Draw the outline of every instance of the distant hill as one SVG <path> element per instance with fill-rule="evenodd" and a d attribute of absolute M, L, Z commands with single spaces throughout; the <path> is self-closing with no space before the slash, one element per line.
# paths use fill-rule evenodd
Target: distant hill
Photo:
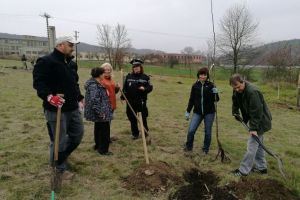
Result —
<path fill-rule="evenodd" d="M 78 52 L 104 52 L 104 50 L 100 47 L 95 45 L 91 45 L 86 43 L 80 42 L 78 45 Z M 130 47 L 129 52 L 133 54 L 142 55 L 154 53 L 164 53 L 164 52 L 159 50 L 145 49 L 141 49 L 131 48 Z"/>
<path fill-rule="evenodd" d="M 152 54 L 157 54 L 166 53 L 164 52 L 159 50 L 147 49 L 142 49 L 130 48 L 129 51 L 130 53 L 139 55 Z"/>
<path fill-rule="evenodd" d="M 98 46 L 94 45 L 92 45 L 82 42 L 80 42 L 77 46 L 78 53 L 79 52 L 104 52 L 102 48 Z"/>
<path fill-rule="evenodd" d="M 81 42 L 80 42 L 77 47 L 78 52 L 104 52 L 104 50 L 100 47 L 96 45 L 92 45 L 87 43 Z M 19 35 L 15 34 L 3 33 L 0 32 L 0 40 L 3 39 L 15 39 L 20 40 L 29 39 L 27 38 L 32 36 L 28 35 Z M 155 53 L 163 53 L 163 51 L 148 49 L 142 49 L 130 48 L 129 51 L 130 53 L 140 55 Z M 48 41 L 47 37 L 33 36 L 36 39 L 34 40 L 43 41 Z"/>
<path fill-rule="evenodd" d="M 300 39 L 291 39 L 293 40 L 288 40 L 275 42 L 266 44 L 260 46 L 255 48 L 256 55 L 251 62 L 251 64 L 255 64 L 255 65 L 259 64 L 260 65 L 264 65 L 268 64 L 266 59 L 271 53 L 279 50 L 280 49 L 286 48 L 290 48 L 291 56 L 294 58 L 296 58 L 297 62 L 296 64 L 300 64 L 299 61 L 300 63 L 299 57 L 300 59 Z"/>
<path fill-rule="evenodd" d="M 244 55 L 245 57 L 249 57 L 245 60 L 247 60 L 247 64 L 252 65 L 269 65 L 268 58 L 269 60 L 270 55 L 278 51 L 279 50 L 289 50 L 294 61 L 296 65 L 300 65 L 300 39 L 291 39 L 293 40 L 288 40 L 269 43 L 255 47 L 251 49 L 251 53 L 245 54 Z M 219 59 L 222 63 L 227 64 L 232 64 L 232 60 L 227 56 L 223 56 L 219 57 Z"/>
<path fill-rule="evenodd" d="M 266 44 L 256 47 L 255 48 L 255 55 L 253 59 L 251 60 L 250 64 L 259 65 L 263 65 L 267 64 L 266 58 L 273 52 L 281 48 L 288 47 L 290 48 L 292 57 L 297 58 L 298 65 L 300 65 L 300 39 L 291 39 L 293 40 L 280 41 Z M 87 43 L 82 42 L 78 44 L 77 49 L 80 52 L 104 52 L 102 48 L 96 45 L 87 44 Z M 155 54 L 166 53 L 164 52 L 159 50 L 147 49 L 141 49 L 131 48 L 130 47 L 129 52 L 136 55 Z M 4 33 L 0 33 L 0 39 L 23 39 L 29 36 Z M 43 41 L 47 41 L 46 37 L 33 36 L 38 40 Z M 225 60 L 227 60 L 226 57 Z"/>

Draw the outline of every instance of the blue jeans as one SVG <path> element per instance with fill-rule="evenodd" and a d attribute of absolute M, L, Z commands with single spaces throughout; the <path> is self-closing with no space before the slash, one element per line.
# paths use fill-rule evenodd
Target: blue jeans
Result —
<path fill-rule="evenodd" d="M 186 149 L 190 151 L 193 149 L 194 136 L 197 130 L 203 119 L 204 119 L 205 134 L 204 139 L 203 147 L 202 148 L 203 152 L 208 153 L 211 142 L 212 128 L 213 123 L 214 119 L 215 113 L 212 113 L 204 115 L 200 115 L 196 113 L 193 113 L 191 121 L 189 127 L 187 136 Z"/>

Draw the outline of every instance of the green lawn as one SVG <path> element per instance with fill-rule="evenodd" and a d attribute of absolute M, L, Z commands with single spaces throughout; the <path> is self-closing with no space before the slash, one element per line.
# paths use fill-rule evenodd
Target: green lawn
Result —
<path fill-rule="evenodd" d="M 32 75 L 31 70 L 16 69 L 0 67 L 0 173 L 0 199 L 8 200 L 27 199 L 50 199 L 50 169 L 48 165 L 48 138 L 41 102 L 32 88 Z M 227 173 L 237 167 L 245 151 L 246 142 L 248 135 L 242 126 L 231 117 L 231 90 L 224 72 L 219 71 L 217 77 L 224 77 L 215 80 L 220 92 L 220 101 L 218 105 L 219 123 L 219 133 L 223 147 L 228 153 L 232 161 L 225 164 L 219 160 L 213 161 L 217 152 L 217 145 L 215 139 L 215 129 L 210 153 L 207 157 L 194 160 L 183 155 L 182 146 L 185 141 L 188 124 L 184 119 L 184 115 L 191 86 L 195 80 L 193 71 L 193 78 L 166 75 L 177 75 L 177 69 L 164 69 L 160 67 L 146 66 L 144 71 L 152 75 L 151 80 L 154 86 L 154 90 L 149 96 L 149 126 L 152 137 L 152 144 L 149 148 L 150 162 L 157 161 L 165 161 L 175 168 L 179 175 L 187 168 L 194 167 L 196 162 L 203 170 L 213 170 L 218 176 L 222 177 L 222 184 L 238 180 Z M 117 136 L 118 140 L 112 143 L 110 148 L 114 155 L 110 157 L 101 157 L 92 150 L 93 144 L 93 124 L 85 121 L 85 135 L 81 144 L 69 159 L 76 176 L 71 182 L 64 183 L 62 192 L 58 195 L 58 199 L 68 200 L 95 199 L 127 200 L 136 199 L 166 199 L 172 189 L 159 193 L 154 196 L 149 192 L 136 194 L 124 188 L 121 179 L 132 173 L 134 169 L 144 162 L 142 140 L 131 141 L 130 136 L 130 126 L 125 113 L 125 105 L 118 101 L 118 105 L 112 125 L 112 135 Z M 280 155 L 283 159 L 288 178 L 285 183 L 278 170 L 276 161 L 268 155 L 269 173 L 266 177 L 278 180 L 288 187 L 300 196 L 300 134 L 299 111 L 282 106 L 286 103 L 295 104 L 293 89 L 282 90 L 282 99 L 277 100 L 277 91 L 266 85 L 259 85 L 267 100 L 273 116 L 273 129 L 265 135 L 265 145 Z M 194 152 L 200 152 L 203 138 L 203 125 L 200 126 L 196 136 L 194 146 Z M 79 67 L 81 89 L 84 83 L 89 77 L 90 67 Z M 121 79 L 120 72 L 115 71 L 114 77 L 118 83 Z M 164 152 L 160 148 L 168 148 L 176 154 Z M 259 174 L 250 176 L 260 178 Z M 188 69 L 184 73 L 188 73 Z"/>

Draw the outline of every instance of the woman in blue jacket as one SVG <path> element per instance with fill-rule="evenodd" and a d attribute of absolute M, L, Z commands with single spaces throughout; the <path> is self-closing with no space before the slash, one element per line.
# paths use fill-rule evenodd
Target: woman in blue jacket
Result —
<path fill-rule="evenodd" d="M 94 149 L 98 151 L 102 155 L 112 155 L 112 152 L 109 152 L 110 132 L 110 122 L 112 119 L 112 109 L 108 94 L 105 87 L 99 83 L 104 77 L 104 69 L 97 67 L 91 70 L 91 77 L 85 84 L 86 95 L 85 102 L 85 108 L 84 115 L 87 121 L 94 121 L 94 138 L 95 144 Z"/>
<path fill-rule="evenodd" d="M 189 127 L 187 137 L 187 141 L 186 141 L 184 150 L 187 152 L 193 149 L 194 136 L 203 119 L 204 121 L 204 131 L 205 133 L 204 138 L 204 142 L 202 147 L 202 151 L 206 154 L 209 152 L 209 148 L 211 143 L 211 139 L 212 127 L 215 115 L 215 107 L 214 103 L 219 100 L 218 92 L 217 89 L 212 82 L 209 81 L 209 72 L 208 68 L 204 67 L 198 70 L 197 75 L 198 80 L 193 84 L 190 95 L 188 106 L 186 110 L 185 115 L 186 120 L 189 120 L 189 116 L 193 107 L 193 113 L 191 121 Z"/>

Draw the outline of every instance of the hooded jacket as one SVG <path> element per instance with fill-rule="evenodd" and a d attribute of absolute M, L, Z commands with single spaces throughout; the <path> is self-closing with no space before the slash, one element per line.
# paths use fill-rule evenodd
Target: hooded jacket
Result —
<path fill-rule="evenodd" d="M 84 116 L 88 121 L 99 122 L 104 122 L 111 121 L 112 119 L 112 109 L 110 101 L 106 90 L 104 86 L 103 86 L 99 83 L 93 78 L 91 78 L 86 82 L 84 87 L 86 91 L 85 96 L 85 103 Z"/>
<path fill-rule="evenodd" d="M 253 85 L 248 82 L 245 82 L 245 87 L 243 92 L 239 93 L 235 91 L 233 91 L 232 102 L 233 102 L 232 107 L 232 114 L 239 114 L 239 110 L 241 112 L 244 122 L 249 124 L 250 131 L 257 131 L 259 135 L 271 129 L 271 123 L 272 117 L 268 107 L 261 92 Z"/>

